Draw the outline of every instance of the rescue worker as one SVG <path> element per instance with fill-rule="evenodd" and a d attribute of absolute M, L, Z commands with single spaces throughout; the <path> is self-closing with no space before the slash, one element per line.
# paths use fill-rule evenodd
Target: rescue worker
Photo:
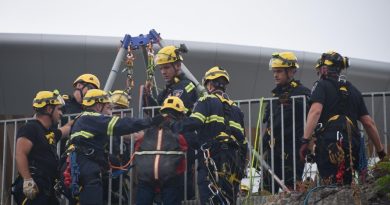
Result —
<path fill-rule="evenodd" d="M 88 90 L 93 89 L 100 89 L 100 82 L 98 78 L 94 75 L 92 74 L 82 74 L 75 79 L 73 83 L 73 88 L 74 88 L 73 92 L 71 96 L 67 95 L 63 95 L 62 98 L 63 97 L 65 101 L 65 105 L 63 109 L 64 114 L 78 114 L 82 112 L 83 111 L 82 102 L 83 98 Z M 65 162 L 66 158 L 63 154 L 65 150 L 68 143 L 67 139 L 62 139 L 60 142 L 60 150 L 61 156 L 60 163 L 62 166 Z M 70 119 L 75 119 L 75 115 L 70 117 L 62 117 L 61 122 L 61 123 L 65 123 Z"/>
<path fill-rule="evenodd" d="M 59 203 L 55 195 L 54 184 L 59 174 L 58 169 L 58 158 L 56 150 L 56 144 L 61 137 L 68 137 L 73 120 L 62 127 L 57 129 L 51 129 L 53 124 L 57 124 L 61 117 L 62 113 L 62 108 L 64 105 L 64 101 L 58 91 L 39 91 L 36 95 L 33 101 L 33 107 L 35 111 L 35 119 L 28 122 L 19 129 L 17 133 L 16 152 L 16 163 L 19 175 L 15 181 L 13 190 L 14 198 L 17 204 L 30 205 L 30 204 L 41 205 L 54 205 Z"/>
<path fill-rule="evenodd" d="M 216 65 L 207 71 L 203 79 L 203 83 L 209 94 L 199 98 L 190 117 L 171 125 L 176 129 L 183 131 L 197 131 L 199 143 L 202 151 L 199 157 L 198 182 L 201 204 L 215 203 L 220 204 L 235 204 L 236 198 L 239 191 L 240 181 L 244 175 L 246 163 L 247 143 L 245 138 L 244 119 L 244 114 L 236 104 L 230 99 L 225 91 L 230 79 L 227 71 Z"/>
<path fill-rule="evenodd" d="M 131 152 L 130 154 L 131 135 L 123 135 L 125 136 L 112 137 L 112 154 L 109 155 L 109 162 L 112 169 L 112 175 L 111 197 L 111 204 L 119 204 L 119 200 L 122 200 L 122 204 L 127 204 L 128 199 L 127 194 L 129 190 L 125 184 L 129 182 L 129 178 L 126 174 L 129 167 L 121 167 L 125 165 L 130 159 Z M 120 90 L 114 90 L 110 95 L 113 110 L 120 110 L 129 109 L 129 96 L 126 91 Z M 103 183 L 104 201 L 108 203 L 108 193 L 109 183 L 108 181 L 109 175 L 107 172 L 103 177 Z M 122 195 L 119 195 L 120 178 L 118 177 L 121 175 L 123 176 L 122 180 L 127 181 L 123 183 L 122 190 Z M 120 117 L 122 115 L 121 114 L 113 114 Z M 123 137 L 123 144 L 121 144 L 122 139 Z"/>
<path fill-rule="evenodd" d="M 97 89 L 90 89 L 85 95 L 82 102 L 85 110 L 75 122 L 72 128 L 70 146 L 68 150 L 69 156 L 68 166 L 64 174 L 72 173 L 71 179 L 72 181 L 71 187 L 68 182 L 64 184 L 70 187 L 73 197 L 79 195 L 79 200 L 81 205 L 90 204 L 103 204 L 102 182 L 101 178 L 102 172 L 108 170 L 107 153 L 106 146 L 110 136 L 119 136 L 132 133 L 149 127 L 153 125 L 158 124 L 164 119 L 159 115 L 153 118 L 143 119 L 135 119 L 128 117 L 120 118 L 116 116 L 109 116 L 112 114 L 110 97 L 105 91 Z M 72 174 L 79 172 L 79 176 Z M 78 187 L 83 187 L 79 192 Z M 78 183 L 73 181 L 78 179 Z M 65 181 L 69 181 L 67 178 Z"/>
<path fill-rule="evenodd" d="M 311 96 L 311 108 L 310 108 L 300 150 L 300 157 L 303 162 L 308 148 L 310 138 L 318 123 L 319 126 L 315 134 L 316 138 L 316 147 L 315 151 L 317 164 L 320 176 L 325 182 L 344 184 L 350 184 L 354 174 L 358 169 L 362 155 L 358 154 L 364 149 L 364 144 L 360 144 L 360 137 L 357 126 L 358 119 L 362 123 L 369 137 L 374 144 L 380 159 L 384 158 L 386 154 L 382 145 L 376 125 L 368 112 L 361 93 L 358 89 L 345 79 L 341 72 L 349 67 L 349 62 L 347 57 L 342 57 L 338 52 L 330 51 L 326 53 L 323 53 L 316 66 L 317 73 L 320 78 L 314 85 Z"/>
<path fill-rule="evenodd" d="M 185 116 L 185 108 L 181 99 L 175 96 L 166 98 L 160 110 L 160 114 L 168 116 L 162 124 L 154 126 L 146 130 L 144 137 L 137 142 L 136 155 L 137 178 L 138 180 L 136 200 L 136 205 L 151 205 L 158 194 L 163 204 L 176 205 L 180 205 L 184 197 L 184 191 L 183 186 L 184 182 L 185 160 L 185 155 L 188 145 L 182 134 L 178 134 L 177 130 L 173 130 L 168 126 L 176 121 L 182 120 Z"/>
<path fill-rule="evenodd" d="M 270 101 L 266 106 L 265 117 L 263 121 L 267 127 L 263 137 L 263 151 L 267 162 L 271 167 L 271 146 L 273 146 L 274 173 L 281 179 L 284 179 L 284 182 L 287 187 L 294 189 L 294 175 L 293 152 L 293 143 L 295 143 L 296 161 L 296 180 L 300 180 L 303 172 L 304 164 L 298 160 L 300 144 L 300 138 L 303 134 L 304 124 L 304 106 L 304 102 L 310 97 L 310 90 L 302 85 L 300 81 L 294 79 L 295 74 L 299 66 L 297 58 L 293 52 L 282 52 L 280 53 L 273 53 L 270 61 L 269 68 L 272 72 L 276 86 L 272 91 L 272 96 L 279 99 Z M 265 184 L 267 191 L 274 193 L 279 190 L 279 185 L 275 182 L 275 188 L 272 192 L 272 175 L 266 173 Z M 293 119 L 293 99 L 295 105 L 295 115 Z M 306 96 L 303 98 L 290 98 L 294 96 Z M 282 156 L 284 159 L 284 167 L 282 165 Z M 274 121 L 271 128 L 271 119 Z M 273 140 L 271 140 L 271 134 L 273 134 Z M 282 145 L 282 139 L 284 142 L 284 148 Z M 295 131 L 295 142 L 294 139 L 294 129 Z M 272 117 L 271 114 L 271 105 L 272 107 Z M 282 147 L 285 150 L 282 153 Z M 284 177 L 282 171 L 284 169 Z M 292 122 L 295 121 L 295 126 Z M 284 133 L 281 132 L 283 128 Z"/>
<path fill-rule="evenodd" d="M 151 94 L 152 85 L 150 81 L 146 81 L 144 106 L 154 106 L 161 105 L 166 98 L 170 96 L 177 96 L 183 101 L 186 111 L 188 117 L 190 114 L 195 102 L 198 100 L 198 96 L 195 85 L 194 83 L 185 77 L 181 70 L 181 65 L 183 60 L 182 53 L 188 52 L 186 48 L 182 46 L 178 48 L 172 45 L 170 45 L 159 50 L 155 57 L 155 64 L 160 71 L 163 78 L 166 84 L 165 89 L 157 95 L 157 100 L 154 99 Z M 187 180 L 187 189 L 188 193 L 187 197 L 190 199 L 195 197 L 194 186 L 194 173 L 195 151 L 199 146 L 194 133 L 189 132 L 184 134 L 185 137 L 189 146 L 187 154 Z"/>
<path fill-rule="evenodd" d="M 100 89 L 100 82 L 98 78 L 95 75 L 91 74 L 83 74 L 78 77 L 77 77 L 73 83 L 73 86 L 74 90 L 71 96 L 65 95 L 63 96 L 65 100 L 66 104 L 65 105 L 65 114 L 69 114 L 80 113 L 83 111 L 82 102 L 83 98 L 88 90 L 93 89 Z"/>

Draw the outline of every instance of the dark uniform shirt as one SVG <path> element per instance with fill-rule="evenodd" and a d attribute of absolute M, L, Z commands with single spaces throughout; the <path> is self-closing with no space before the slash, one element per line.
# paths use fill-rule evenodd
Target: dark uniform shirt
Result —
<path fill-rule="evenodd" d="M 279 144 L 281 140 L 282 120 L 282 111 L 281 104 L 283 104 L 283 113 L 284 121 L 283 119 L 284 127 L 285 143 L 292 143 L 293 135 L 293 100 L 290 96 L 298 96 L 302 95 L 306 97 L 303 98 L 299 97 L 295 98 L 295 127 L 296 141 L 299 141 L 301 136 L 303 135 L 304 123 L 304 115 L 307 115 L 304 112 L 304 100 L 307 102 L 306 107 L 306 112 L 308 112 L 308 100 L 310 96 L 310 90 L 301 84 L 299 81 L 293 80 L 286 87 L 278 86 L 272 90 L 273 97 L 283 98 L 279 100 L 271 100 L 272 106 L 273 128 L 273 132 L 276 144 Z M 270 103 L 266 105 L 265 117 L 263 121 L 267 123 L 267 128 L 271 128 L 271 114 Z M 271 135 L 268 131 L 267 135 Z"/>
<path fill-rule="evenodd" d="M 317 102 L 323 105 L 323 109 L 319 121 L 321 123 L 325 123 L 334 115 L 339 114 L 339 106 L 341 99 L 341 97 L 338 91 L 338 82 L 334 79 L 321 79 L 315 83 L 312 91 L 311 100 L 312 103 Z M 349 82 L 347 80 L 346 84 L 348 88 L 349 94 L 348 100 L 345 112 L 348 117 L 353 121 L 354 125 L 357 125 L 356 122 L 361 116 L 368 115 L 368 112 L 362 96 L 359 90 Z"/>
<path fill-rule="evenodd" d="M 47 129 L 37 120 L 33 120 L 28 122 L 24 125 L 18 130 L 17 138 L 24 137 L 32 142 L 33 146 L 28 156 L 29 166 L 37 168 L 38 173 L 35 174 L 54 177 L 57 173 L 58 163 L 58 157 L 56 153 L 56 145 L 57 141 L 61 138 L 62 134 L 61 130 L 55 129 Z"/>
<path fill-rule="evenodd" d="M 197 130 L 200 145 L 214 139 L 216 137 L 222 132 L 226 133 L 228 128 L 230 131 L 230 134 L 234 136 L 239 142 L 243 142 L 245 140 L 244 121 L 244 115 L 237 105 L 230 100 L 225 98 L 220 95 L 216 94 L 211 94 L 202 97 L 198 100 L 190 117 L 185 119 L 181 122 L 175 125 L 180 127 L 179 130 L 190 131 Z M 230 116 L 225 116 L 224 107 L 223 101 L 230 104 Z M 227 119 L 229 124 L 229 128 L 225 124 L 225 119 Z"/>
<path fill-rule="evenodd" d="M 166 88 L 160 93 L 159 94 L 157 98 L 157 101 L 149 95 L 146 100 L 148 101 L 143 105 L 148 106 L 153 106 L 162 105 L 164 100 L 168 97 L 171 96 L 176 96 L 180 98 L 183 102 L 187 110 L 185 111 L 189 111 L 192 110 L 194 104 L 197 100 L 198 99 L 198 95 L 196 91 L 194 83 L 185 77 L 184 74 L 182 74 L 175 78 L 175 83 L 170 84 L 166 85 Z"/>

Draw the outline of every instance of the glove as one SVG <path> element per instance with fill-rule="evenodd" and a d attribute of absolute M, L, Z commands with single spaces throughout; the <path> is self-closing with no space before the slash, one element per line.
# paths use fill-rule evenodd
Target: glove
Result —
<path fill-rule="evenodd" d="M 377 152 L 378 156 L 380 159 L 381 160 L 383 160 L 386 156 L 386 151 L 385 153 L 384 149 L 381 151 Z"/>
<path fill-rule="evenodd" d="M 301 146 L 299 152 L 300 158 L 300 160 L 303 164 L 305 161 L 305 157 L 308 151 L 308 148 L 310 140 L 308 139 L 302 138 L 301 142 Z"/>
<path fill-rule="evenodd" d="M 154 126 L 157 126 L 161 124 L 165 119 L 165 116 L 160 114 L 157 115 L 153 117 L 152 116 L 151 122 L 152 120 L 151 124 Z"/>
<path fill-rule="evenodd" d="M 23 186 L 23 192 L 26 197 L 31 200 L 33 200 L 39 192 L 38 187 L 33 178 L 28 178 L 30 179 L 24 179 Z"/>

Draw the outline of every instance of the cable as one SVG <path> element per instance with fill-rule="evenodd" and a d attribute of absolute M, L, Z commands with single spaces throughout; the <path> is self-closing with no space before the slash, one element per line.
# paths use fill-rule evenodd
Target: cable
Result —
<path fill-rule="evenodd" d="M 317 190 L 319 189 L 326 188 L 337 188 L 337 186 L 335 185 L 324 185 L 326 186 L 321 186 L 315 187 L 310 190 L 305 197 L 304 202 L 304 203 L 302 204 L 307 205 L 311 194 L 312 193 Z"/>

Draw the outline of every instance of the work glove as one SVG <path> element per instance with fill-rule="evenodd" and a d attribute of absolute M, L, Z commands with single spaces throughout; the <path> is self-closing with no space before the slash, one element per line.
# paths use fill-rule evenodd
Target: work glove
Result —
<path fill-rule="evenodd" d="M 300 160 L 303 164 L 305 161 L 305 157 L 308 152 L 308 148 L 310 140 L 308 139 L 302 138 L 301 141 L 301 146 L 299 152 L 300 158 Z"/>
<path fill-rule="evenodd" d="M 34 178 L 30 178 L 28 179 L 24 179 L 23 186 L 23 192 L 26 197 L 31 200 L 33 200 L 39 192 L 38 186 L 37 185 L 33 179 Z"/>
<path fill-rule="evenodd" d="M 380 159 L 380 160 L 384 160 L 384 159 L 386 156 L 386 151 L 385 153 L 384 149 L 381 151 L 377 152 L 378 156 Z"/>

